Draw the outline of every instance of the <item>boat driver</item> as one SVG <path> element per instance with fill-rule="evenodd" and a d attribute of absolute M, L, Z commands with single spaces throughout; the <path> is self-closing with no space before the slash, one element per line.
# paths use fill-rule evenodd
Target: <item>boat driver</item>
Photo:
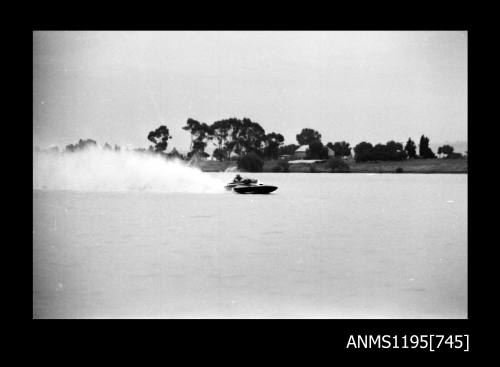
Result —
<path fill-rule="evenodd" d="M 242 177 L 238 174 L 237 174 L 233 181 L 234 182 L 240 182 L 242 179 Z"/>

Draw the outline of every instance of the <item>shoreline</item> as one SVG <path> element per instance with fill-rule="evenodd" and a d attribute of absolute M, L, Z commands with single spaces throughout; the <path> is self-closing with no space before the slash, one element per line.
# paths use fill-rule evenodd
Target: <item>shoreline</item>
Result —
<path fill-rule="evenodd" d="M 395 161 L 363 162 L 357 163 L 351 159 L 345 160 L 349 166 L 349 170 L 331 170 L 327 162 L 305 163 L 296 163 L 288 165 L 288 172 L 282 170 L 283 160 L 275 160 L 265 161 L 262 172 L 283 173 L 394 173 L 431 174 L 435 173 L 440 174 L 468 174 L 468 159 L 437 159 L 421 159 L 402 161 Z M 236 161 L 201 161 L 193 165 L 205 172 L 238 172 Z"/>

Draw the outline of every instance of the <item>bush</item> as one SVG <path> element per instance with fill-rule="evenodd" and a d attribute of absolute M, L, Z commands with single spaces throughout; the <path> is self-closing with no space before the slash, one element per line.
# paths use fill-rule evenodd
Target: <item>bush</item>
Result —
<path fill-rule="evenodd" d="M 461 153 L 457 153 L 453 152 L 449 154 L 446 157 L 446 159 L 459 159 L 463 158 L 463 155 Z"/>
<path fill-rule="evenodd" d="M 289 165 L 288 161 L 284 160 L 281 160 L 277 162 L 271 169 L 272 172 L 289 172 Z"/>
<path fill-rule="evenodd" d="M 306 151 L 306 158 L 309 159 L 324 159 L 328 158 L 328 147 L 324 146 L 320 141 L 316 141 L 309 144 L 309 148 Z"/>
<path fill-rule="evenodd" d="M 361 142 L 354 147 L 355 157 L 356 162 L 363 162 L 369 160 L 369 156 L 371 151 L 373 148 L 372 144 L 367 142 Z"/>
<path fill-rule="evenodd" d="M 309 170 L 312 173 L 317 173 L 318 171 L 315 164 L 314 163 L 310 165 Z"/>
<path fill-rule="evenodd" d="M 348 164 L 341 158 L 335 157 L 328 159 L 328 165 L 331 170 L 331 171 L 342 172 L 349 172 L 350 168 Z"/>
<path fill-rule="evenodd" d="M 354 147 L 355 155 L 356 162 L 371 161 L 399 161 L 406 160 L 407 156 L 406 152 L 403 148 L 402 143 L 398 143 L 394 141 L 390 141 L 385 144 L 377 144 L 373 146 L 369 143 L 363 142 Z"/>
<path fill-rule="evenodd" d="M 246 155 L 237 160 L 237 166 L 240 171 L 253 172 L 262 172 L 263 170 L 264 161 L 256 154 L 254 153 L 250 153 Z"/>
<path fill-rule="evenodd" d="M 280 166 L 282 172 L 289 172 L 289 165 L 288 161 L 284 160 L 280 160 L 282 161 L 279 161 L 278 165 Z"/>
<path fill-rule="evenodd" d="M 397 168 L 396 168 L 395 172 L 398 173 L 403 173 L 403 168 L 399 167 Z"/>

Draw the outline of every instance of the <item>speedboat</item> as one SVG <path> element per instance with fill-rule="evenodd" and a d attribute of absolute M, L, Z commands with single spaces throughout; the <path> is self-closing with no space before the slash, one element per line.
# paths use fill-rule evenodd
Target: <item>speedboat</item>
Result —
<path fill-rule="evenodd" d="M 232 190 L 237 193 L 242 194 L 268 194 L 278 189 L 276 186 L 268 185 L 261 183 L 256 179 L 252 179 L 246 178 L 248 179 L 243 179 L 239 181 L 234 181 L 226 185 L 225 188 L 228 190 Z"/>

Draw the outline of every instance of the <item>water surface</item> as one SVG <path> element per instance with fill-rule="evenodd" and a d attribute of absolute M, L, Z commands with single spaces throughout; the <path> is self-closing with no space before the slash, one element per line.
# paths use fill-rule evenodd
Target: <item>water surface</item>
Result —
<path fill-rule="evenodd" d="M 270 195 L 239 195 L 228 192 L 208 194 L 136 192 L 33 191 L 33 317 L 38 318 L 222 317 L 397 318 L 467 318 L 467 175 L 369 174 L 284 174 L 262 173 L 255 176 L 280 188 Z M 228 181 L 233 174 L 205 173 Z"/>

